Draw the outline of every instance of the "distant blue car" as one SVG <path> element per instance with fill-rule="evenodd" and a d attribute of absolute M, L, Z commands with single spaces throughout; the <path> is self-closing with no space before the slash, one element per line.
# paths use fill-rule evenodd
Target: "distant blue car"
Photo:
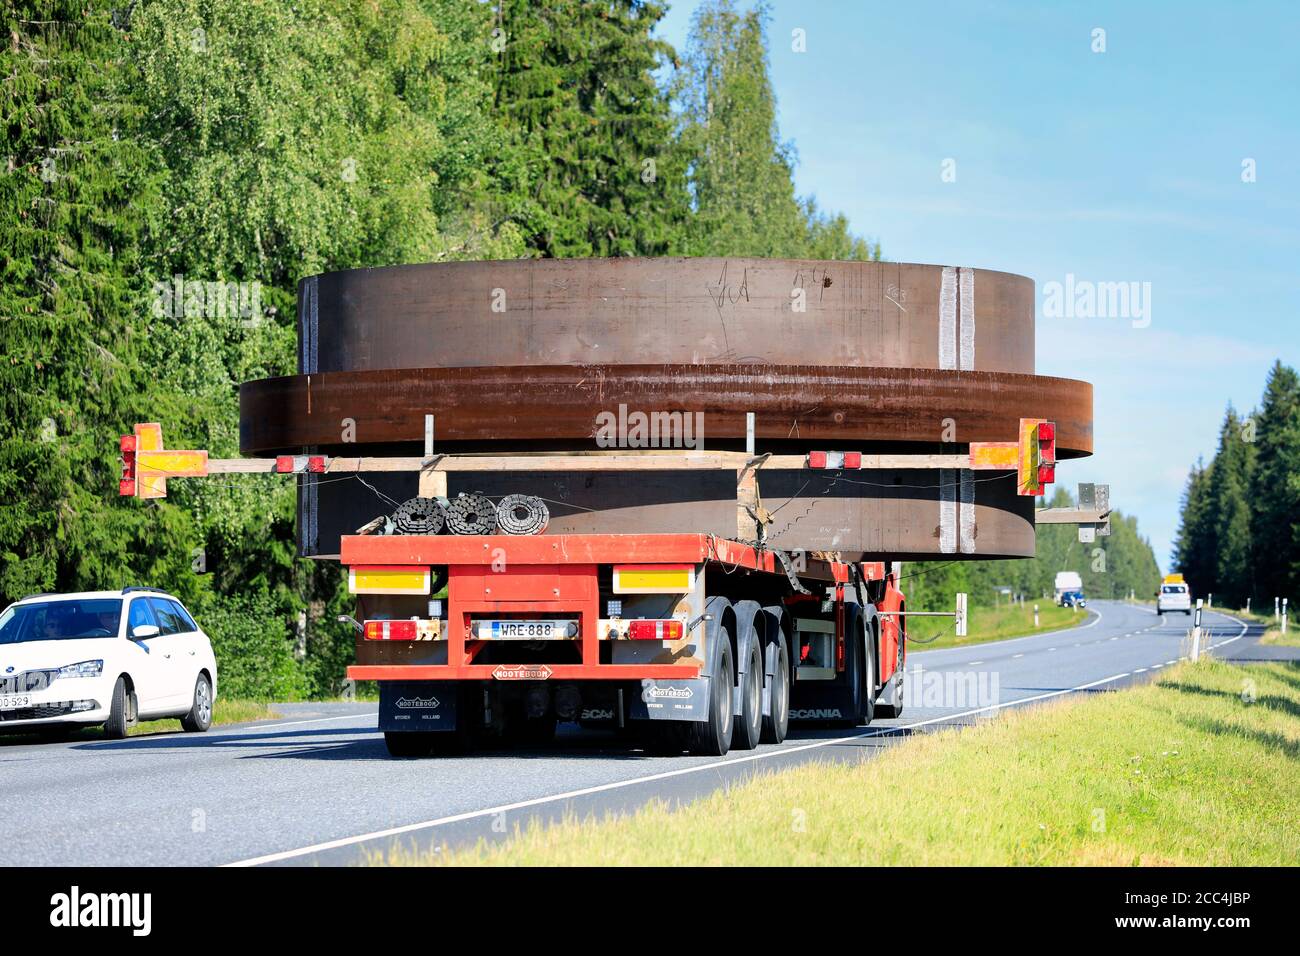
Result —
<path fill-rule="evenodd" d="M 1080 591 L 1069 591 L 1062 594 L 1061 601 L 1061 606 L 1066 607 L 1073 607 L 1086 608 L 1087 604 L 1084 594 Z"/>

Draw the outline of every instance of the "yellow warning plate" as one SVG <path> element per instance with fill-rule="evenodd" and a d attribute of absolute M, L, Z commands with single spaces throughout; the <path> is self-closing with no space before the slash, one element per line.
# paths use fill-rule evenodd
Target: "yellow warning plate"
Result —
<path fill-rule="evenodd" d="M 692 590 L 695 582 L 695 568 L 690 565 L 616 565 L 613 569 L 613 592 L 619 594 L 651 594 L 655 593 L 682 594 Z"/>
<path fill-rule="evenodd" d="M 430 593 L 431 571 L 430 567 L 394 566 L 351 566 L 348 570 L 349 592 L 353 594 L 396 594 L 425 595 Z"/>

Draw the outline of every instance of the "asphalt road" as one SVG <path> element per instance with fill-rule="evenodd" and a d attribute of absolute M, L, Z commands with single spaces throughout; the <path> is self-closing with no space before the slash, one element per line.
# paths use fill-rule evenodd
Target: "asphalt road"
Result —
<path fill-rule="evenodd" d="M 396 843 L 427 849 L 499 838 L 530 820 L 631 810 L 654 797 L 681 803 L 759 773 L 814 759 L 861 761 L 913 733 L 948 724 L 996 718 L 999 710 L 1078 693 L 1104 692 L 1150 679 L 1178 659 L 1189 622 L 1182 614 L 1163 619 L 1144 608 L 1100 601 L 1086 624 L 1068 630 L 970 647 L 910 654 L 905 716 L 852 731 L 796 728 L 784 744 L 718 758 L 649 756 L 600 732 L 572 730 L 545 748 L 416 761 L 390 761 L 376 728 L 373 704 L 282 704 L 282 720 L 215 728 L 205 735 L 161 734 L 118 741 L 22 742 L 0 745 L 0 839 L 7 865 L 349 864 Z M 1260 628 L 1207 612 L 1214 655 L 1243 661 L 1278 657 L 1276 649 L 1257 646 Z"/>

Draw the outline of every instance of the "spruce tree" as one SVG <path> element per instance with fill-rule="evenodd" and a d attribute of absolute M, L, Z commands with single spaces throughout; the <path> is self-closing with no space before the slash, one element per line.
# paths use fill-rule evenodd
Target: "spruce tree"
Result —
<path fill-rule="evenodd" d="M 1259 415 L 1255 421 L 1256 443 L 1255 467 L 1250 484 L 1251 519 L 1255 560 L 1254 577 L 1256 607 L 1271 606 L 1275 597 L 1290 596 L 1294 605 L 1300 586 L 1300 378 L 1294 370 L 1278 361 L 1270 371 Z"/>
<path fill-rule="evenodd" d="M 1245 440 L 1249 427 L 1230 405 L 1226 412 L 1208 486 L 1208 520 L 1213 523 L 1215 539 L 1213 592 L 1221 605 L 1242 606 L 1250 593 L 1253 555 L 1248 494 L 1254 455 L 1254 444 Z"/>
<path fill-rule="evenodd" d="M 672 133 L 674 124 L 668 98 L 656 83 L 654 71 L 675 58 L 672 48 L 652 34 L 665 8 L 636 0 L 499 0 L 492 32 L 494 97 L 493 114 L 509 144 L 491 166 L 500 215 L 519 225 L 533 254 L 551 257 L 662 255 L 676 251 L 686 207 L 684 167 Z"/>

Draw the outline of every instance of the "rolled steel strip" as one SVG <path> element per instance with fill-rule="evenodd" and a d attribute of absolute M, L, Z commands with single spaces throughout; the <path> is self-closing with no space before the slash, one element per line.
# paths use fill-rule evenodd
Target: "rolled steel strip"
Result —
<path fill-rule="evenodd" d="M 446 517 L 444 507 L 436 498 L 414 497 L 405 501 L 395 510 L 392 516 L 395 532 L 399 534 L 420 535 L 438 535 L 443 529 Z"/>
<path fill-rule="evenodd" d="M 504 533 L 515 535 L 536 535 L 544 532 L 550 520 L 550 512 L 545 502 L 537 496 L 520 494 L 512 494 L 506 496 L 497 504 L 497 524 Z"/>
<path fill-rule="evenodd" d="M 483 535 L 495 533 L 497 523 L 497 510 L 490 499 L 477 492 L 461 493 L 451 500 L 447 513 L 447 524 L 452 533 L 459 535 Z"/>

